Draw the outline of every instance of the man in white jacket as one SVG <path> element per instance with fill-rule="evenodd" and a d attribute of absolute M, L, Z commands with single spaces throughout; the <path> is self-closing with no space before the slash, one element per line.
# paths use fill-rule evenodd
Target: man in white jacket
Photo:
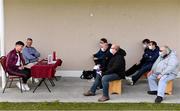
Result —
<path fill-rule="evenodd" d="M 165 95 L 165 91 L 166 87 L 168 81 L 175 79 L 178 73 L 179 65 L 179 61 L 174 51 L 172 51 L 168 46 L 164 46 L 160 48 L 159 56 L 155 63 L 154 63 L 152 68 L 148 75 L 148 82 L 150 89 L 147 93 L 151 95 L 157 95 L 156 100 L 155 98 L 155 103 L 160 103 L 162 102 Z"/>

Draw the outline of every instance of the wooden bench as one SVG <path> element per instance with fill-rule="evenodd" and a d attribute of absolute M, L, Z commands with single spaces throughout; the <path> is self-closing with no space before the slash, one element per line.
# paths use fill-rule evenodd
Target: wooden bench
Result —
<path fill-rule="evenodd" d="M 122 80 L 116 80 L 109 82 L 109 93 L 112 94 L 120 94 L 121 96 L 122 90 Z"/>
<path fill-rule="evenodd" d="M 169 80 L 171 81 L 168 81 L 166 88 L 165 94 L 166 93 L 168 95 L 172 95 L 173 89 L 173 80 Z"/>
<path fill-rule="evenodd" d="M 165 94 L 166 93 L 168 95 L 172 95 L 173 89 L 173 80 L 169 80 L 171 81 L 168 81 L 166 88 Z M 147 80 L 147 74 L 150 72 L 147 72 L 144 74 L 143 75 L 141 78 L 141 79 L 145 79 L 146 78 Z"/>

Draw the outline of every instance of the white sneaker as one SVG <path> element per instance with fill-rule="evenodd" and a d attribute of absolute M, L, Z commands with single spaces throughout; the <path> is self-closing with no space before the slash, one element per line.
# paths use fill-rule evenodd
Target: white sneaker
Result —
<path fill-rule="evenodd" d="M 24 89 L 27 91 L 31 90 L 30 89 L 28 85 L 29 84 L 23 84 Z"/>
<path fill-rule="evenodd" d="M 125 78 L 130 85 L 134 85 L 134 83 L 131 77 L 125 77 Z"/>
<path fill-rule="evenodd" d="M 36 82 L 34 83 L 39 83 L 39 79 L 35 78 L 32 78 L 32 76 L 29 80 L 31 83 Z"/>
<path fill-rule="evenodd" d="M 29 81 L 32 82 L 33 80 L 32 76 L 30 79 L 29 77 Z"/>
<path fill-rule="evenodd" d="M 16 85 L 21 91 L 21 87 L 22 84 L 22 91 L 25 91 L 25 89 L 22 83 L 21 86 L 20 83 L 21 82 L 17 82 Z"/>
<path fill-rule="evenodd" d="M 39 83 L 39 79 L 35 78 L 34 77 L 34 82 L 37 83 Z"/>

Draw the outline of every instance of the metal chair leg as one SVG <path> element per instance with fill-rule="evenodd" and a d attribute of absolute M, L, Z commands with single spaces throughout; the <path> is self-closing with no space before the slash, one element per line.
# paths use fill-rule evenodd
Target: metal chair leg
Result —
<path fill-rule="evenodd" d="M 13 80 L 13 79 L 12 77 L 10 84 L 9 85 L 9 89 L 11 87 Z"/>
<path fill-rule="evenodd" d="M 22 85 L 21 78 L 19 78 L 20 85 L 21 91 L 21 93 L 23 93 L 22 89 Z"/>
<path fill-rule="evenodd" d="M 3 90 L 3 94 L 4 93 L 8 83 L 9 79 L 10 78 L 7 78 L 5 86 Z"/>
<path fill-rule="evenodd" d="M 35 84 L 35 81 L 33 77 L 32 77 L 28 80 L 31 80 L 31 83 L 34 84 Z"/>

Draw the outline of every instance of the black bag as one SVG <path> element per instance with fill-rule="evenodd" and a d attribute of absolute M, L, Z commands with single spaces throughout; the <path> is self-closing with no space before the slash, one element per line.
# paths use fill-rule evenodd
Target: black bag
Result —
<path fill-rule="evenodd" d="M 79 77 L 82 79 L 87 79 L 88 80 L 93 78 L 94 77 L 95 79 L 96 75 L 96 71 L 94 69 L 93 71 L 89 70 L 87 71 L 83 70 L 82 75 Z"/>

